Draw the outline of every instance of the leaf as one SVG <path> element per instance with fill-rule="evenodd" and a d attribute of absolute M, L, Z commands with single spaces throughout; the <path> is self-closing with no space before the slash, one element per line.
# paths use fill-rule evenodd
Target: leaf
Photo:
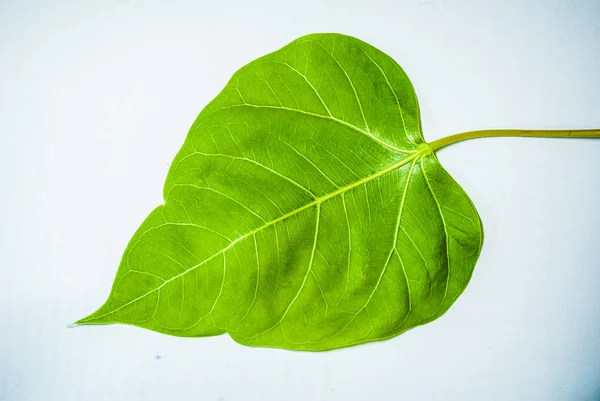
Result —
<path fill-rule="evenodd" d="M 355 38 L 336 34 L 316 34 L 300 38 L 281 49 L 256 60 L 237 71 L 221 93 L 198 116 L 173 164 L 164 187 L 165 203 L 154 210 L 142 224 L 127 246 L 108 301 L 93 314 L 77 322 L 88 324 L 125 323 L 172 335 L 198 337 L 227 333 L 241 344 L 301 350 L 325 350 L 389 338 L 440 317 L 466 288 L 482 246 L 482 229 L 478 214 L 464 191 L 445 171 L 422 136 L 417 98 L 409 79 L 396 62 L 382 52 Z"/>

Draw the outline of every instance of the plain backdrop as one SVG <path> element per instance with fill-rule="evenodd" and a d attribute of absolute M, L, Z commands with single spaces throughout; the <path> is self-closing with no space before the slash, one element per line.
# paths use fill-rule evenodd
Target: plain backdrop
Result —
<path fill-rule="evenodd" d="M 292 1 L 273 0 L 185 1 L 146 0 L 0 1 L 0 399 L 12 401 L 129 400 L 271 401 L 344 400 L 600 400 L 600 140 L 479 139 L 440 150 L 441 162 L 471 196 L 483 219 L 485 235 L 484 249 L 469 287 L 445 316 L 388 341 L 323 353 L 309 353 L 242 347 L 226 336 L 186 340 L 127 326 L 66 327 L 94 310 L 106 299 L 125 246 L 138 225 L 161 200 L 162 185 L 171 162 L 199 111 L 220 91 L 236 68 L 303 35 L 316 32 L 338 32 L 353 35 L 388 53 L 405 68 L 420 99 L 425 139 L 430 141 L 451 133 L 490 128 L 576 129 L 600 127 L 600 3 L 596 0 L 534 1 L 430 0 L 414 1 L 314 0 Z"/>

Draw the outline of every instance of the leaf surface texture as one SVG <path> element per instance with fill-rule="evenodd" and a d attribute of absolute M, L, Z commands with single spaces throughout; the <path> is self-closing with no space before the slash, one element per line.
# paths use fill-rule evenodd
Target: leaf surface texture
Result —
<path fill-rule="evenodd" d="M 156 208 L 142 224 L 127 247 L 107 302 L 79 324 L 127 323 L 172 335 L 198 337 L 227 333 L 241 344 L 301 350 L 325 350 L 392 337 L 441 316 L 466 287 L 482 246 L 482 230 L 478 214 L 465 192 L 444 170 L 422 136 L 418 104 L 414 90 L 404 71 L 387 55 L 358 39 L 338 34 L 317 34 L 302 37 L 277 51 L 253 61 L 236 72 L 221 93 L 199 114 L 171 168 L 164 187 L 164 204 Z"/>

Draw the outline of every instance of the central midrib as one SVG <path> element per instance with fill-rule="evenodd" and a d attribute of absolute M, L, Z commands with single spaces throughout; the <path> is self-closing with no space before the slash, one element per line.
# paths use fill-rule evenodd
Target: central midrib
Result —
<path fill-rule="evenodd" d="M 150 294 L 159 290 L 171 282 L 185 275 L 203 265 L 231 248 L 237 243 L 275 224 L 310 208 L 374 180 L 403 166 L 414 160 L 431 153 L 431 148 L 424 143 L 420 148 L 404 158 L 375 173 L 347 186 L 342 187 L 331 193 L 317 198 L 301 207 L 285 214 L 275 219 L 236 239 L 222 249 L 206 259 L 165 281 L 161 285 L 128 302 L 113 310 L 87 320 L 81 322 L 92 321 L 116 312 L 144 298 Z"/>

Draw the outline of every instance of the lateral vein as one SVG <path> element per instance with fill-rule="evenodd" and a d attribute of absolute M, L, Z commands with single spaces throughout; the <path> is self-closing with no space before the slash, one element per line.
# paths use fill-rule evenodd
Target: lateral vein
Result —
<path fill-rule="evenodd" d="M 182 272 L 165 281 L 157 287 L 131 300 L 115 309 L 90 319 L 81 321 L 81 323 L 89 322 L 114 313 L 138 301 L 159 290 L 171 282 L 180 278 L 202 266 L 233 247 L 239 242 L 253 235 L 262 230 L 314 206 L 318 206 L 322 203 L 337 196 L 342 194 L 376 179 L 409 163 L 417 160 L 426 153 L 426 150 L 421 149 L 381 170 L 350 185 L 338 189 L 328 194 L 318 198 L 259 227 L 239 237 L 219 251 L 195 265 L 190 267 Z"/>

